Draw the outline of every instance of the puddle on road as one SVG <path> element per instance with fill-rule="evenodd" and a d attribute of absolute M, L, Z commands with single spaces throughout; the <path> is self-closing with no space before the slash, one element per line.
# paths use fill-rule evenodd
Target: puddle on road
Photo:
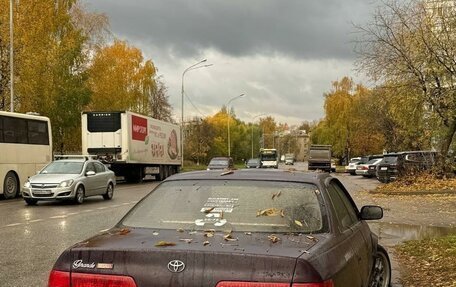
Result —
<path fill-rule="evenodd" d="M 452 227 L 446 227 L 424 226 L 417 225 L 397 224 L 381 222 L 372 222 L 368 224 L 373 232 L 379 236 L 379 240 L 383 246 L 393 246 L 405 241 L 410 240 L 418 240 L 428 238 L 435 238 L 444 236 L 452 234 L 456 234 L 456 228 Z"/>

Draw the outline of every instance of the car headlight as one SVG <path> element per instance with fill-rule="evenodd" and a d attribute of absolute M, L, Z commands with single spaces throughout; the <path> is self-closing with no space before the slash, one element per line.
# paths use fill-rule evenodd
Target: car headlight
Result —
<path fill-rule="evenodd" d="M 24 187 L 26 188 L 30 188 L 31 186 L 31 184 L 29 180 L 28 180 L 24 183 Z"/>
<path fill-rule="evenodd" d="M 68 180 L 61 182 L 59 185 L 59 187 L 68 187 L 72 185 L 74 181 L 72 180 Z"/>

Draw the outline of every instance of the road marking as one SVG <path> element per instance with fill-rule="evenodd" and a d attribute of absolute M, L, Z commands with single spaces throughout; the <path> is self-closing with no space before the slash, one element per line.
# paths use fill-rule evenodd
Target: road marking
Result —
<path fill-rule="evenodd" d="M 31 223 L 43 221 L 43 219 L 34 219 L 36 220 L 31 220 L 27 222 L 30 223 Z"/>
<path fill-rule="evenodd" d="M 110 208 L 116 208 L 120 207 L 137 203 L 137 201 L 130 201 L 132 202 L 128 202 L 120 203 L 115 205 L 103 207 L 96 208 L 96 210 L 92 209 L 81 210 L 80 212 L 74 212 L 61 215 L 58 215 L 47 218 L 49 219 L 63 219 L 73 215 L 78 215 L 82 213 L 86 213 L 91 212 L 98 210 L 104 210 Z M 25 224 L 29 224 L 39 222 L 45 221 L 45 219 L 33 219 L 35 220 L 31 220 L 21 223 L 14 223 L 2 226 L 0 226 L 0 228 L 9 227 L 13 227 Z M 109 230 L 110 229 L 99 231 L 102 232 Z"/>
<path fill-rule="evenodd" d="M 56 219 L 65 218 L 68 216 L 66 215 L 59 215 L 50 217 L 48 218 L 52 219 Z"/>

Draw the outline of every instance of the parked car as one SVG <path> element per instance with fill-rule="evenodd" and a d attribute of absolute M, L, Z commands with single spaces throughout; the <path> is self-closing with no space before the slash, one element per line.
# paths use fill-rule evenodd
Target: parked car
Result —
<path fill-rule="evenodd" d="M 337 159 L 333 158 L 331 160 L 331 172 L 336 172 L 336 166 L 337 168 L 336 162 L 337 164 Z"/>
<path fill-rule="evenodd" d="M 353 169 L 350 169 L 350 174 L 352 175 L 356 175 L 356 171 L 358 166 L 361 165 L 365 164 L 371 160 L 374 159 L 381 158 L 384 156 L 382 155 L 367 155 L 369 156 L 364 156 L 360 157 L 360 160 L 349 166 Z"/>
<path fill-rule="evenodd" d="M 53 161 L 46 166 L 37 174 L 29 178 L 25 183 L 22 189 L 22 194 L 23 198 L 28 205 L 35 205 L 38 201 L 47 200 L 72 200 L 78 204 L 82 204 L 85 198 L 91 196 L 102 195 L 104 199 L 109 200 L 113 197 L 116 180 L 114 173 L 99 161 L 86 156 L 77 156 Z"/>
<path fill-rule="evenodd" d="M 259 168 L 261 167 L 260 160 L 259 158 L 253 158 L 249 159 L 246 163 L 246 168 Z"/>
<path fill-rule="evenodd" d="M 291 154 L 286 154 L 285 157 L 285 164 L 288 165 L 294 165 L 295 159 L 294 154 L 290 153 Z"/>
<path fill-rule="evenodd" d="M 212 158 L 207 168 L 207 170 L 229 170 L 234 169 L 234 165 L 233 160 L 231 157 L 215 157 L 213 158 Z"/>
<path fill-rule="evenodd" d="M 351 175 L 355 175 L 356 168 L 356 164 L 361 161 L 361 157 L 354 157 L 349 160 L 349 164 L 346 166 L 345 167 L 345 172 L 347 172 L 351 174 Z"/>
<path fill-rule="evenodd" d="M 436 160 L 437 153 L 433 151 L 405 151 L 403 152 L 386 154 L 383 161 L 378 164 L 376 172 L 377 174 L 377 178 L 380 182 L 387 183 L 395 180 L 399 177 L 408 174 L 425 170 L 432 168 Z"/>
<path fill-rule="evenodd" d="M 168 178 L 132 208 L 115 227 L 74 245 L 61 254 L 50 273 L 48 287 L 73 286 L 122 286 L 135 287 L 158 286 L 195 286 L 202 287 L 321 286 L 390 286 L 391 268 L 387 252 L 379 245 L 377 236 L 371 232 L 365 220 L 380 219 L 383 213 L 382 208 L 377 206 L 365 206 L 359 210 L 341 182 L 327 174 L 258 169 L 252 170 L 243 169 L 222 174 L 218 171 L 201 171 L 178 174 Z"/>
<path fill-rule="evenodd" d="M 372 173 L 369 173 L 369 170 L 376 167 L 377 164 L 382 161 L 382 158 L 376 158 L 369 160 L 367 163 L 363 164 L 358 164 L 356 167 L 356 172 L 355 170 L 356 175 L 361 175 L 364 177 L 371 177 L 375 176 L 375 172 L 372 176 Z"/>

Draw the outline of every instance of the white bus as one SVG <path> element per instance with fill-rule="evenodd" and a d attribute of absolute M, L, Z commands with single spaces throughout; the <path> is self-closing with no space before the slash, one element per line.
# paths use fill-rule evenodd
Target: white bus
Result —
<path fill-rule="evenodd" d="M 21 185 L 25 182 L 27 178 L 35 174 L 43 167 L 52 160 L 52 139 L 51 126 L 49 118 L 41 116 L 0 111 L 0 194 L 5 198 L 13 198 L 20 194 Z"/>

